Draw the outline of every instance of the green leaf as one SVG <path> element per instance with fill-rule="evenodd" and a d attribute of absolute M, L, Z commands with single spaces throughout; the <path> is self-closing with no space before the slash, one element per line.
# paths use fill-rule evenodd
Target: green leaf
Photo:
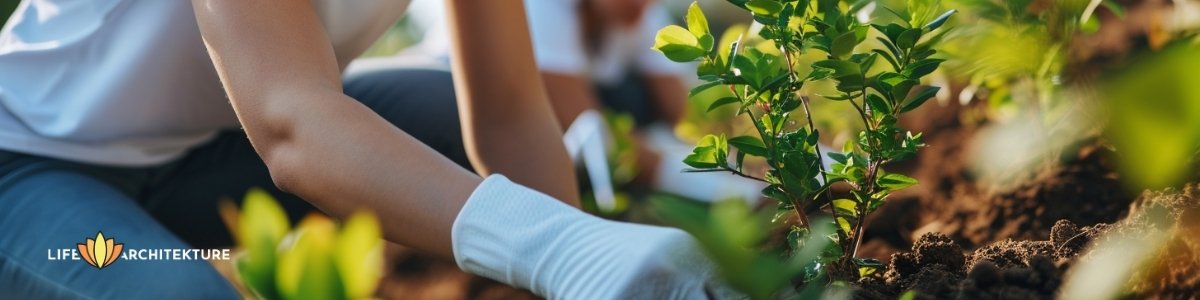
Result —
<path fill-rule="evenodd" d="M 345 295 L 347 299 L 365 299 L 371 297 L 383 275 L 384 269 L 383 249 L 384 245 L 378 220 L 369 212 L 361 211 L 354 214 L 345 221 L 335 243 L 335 265 L 345 287 Z"/>
<path fill-rule="evenodd" d="M 886 47 L 891 54 L 896 58 L 900 58 L 902 54 L 899 48 L 896 47 L 894 43 L 890 40 L 886 39 L 882 37 L 876 37 L 877 40 Z"/>
<path fill-rule="evenodd" d="M 719 81 L 710 81 L 712 82 L 707 82 L 700 85 L 690 90 L 688 96 L 689 98 L 694 97 L 699 94 L 709 89 L 717 86 L 723 83 Z"/>
<path fill-rule="evenodd" d="M 837 90 L 847 93 L 862 92 L 859 90 L 863 87 L 865 79 L 863 76 L 861 66 L 855 62 L 842 60 L 826 60 L 813 63 L 814 73 L 819 69 L 826 69 L 832 71 L 832 77 L 838 81 Z"/>
<path fill-rule="evenodd" d="M 902 74 L 911 79 L 918 79 L 931 73 L 939 67 L 939 65 L 945 60 L 939 59 L 925 59 L 909 65 L 905 69 Z"/>
<path fill-rule="evenodd" d="M 904 31 L 895 41 L 896 46 L 901 49 L 909 49 L 915 46 L 923 31 L 919 29 L 910 29 Z"/>
<path fill-rule="evenodd" d="M 853 235 L 852 224 L 852 220 L 847 218 L 841 217 L 836 218 L 838 227 L 841 231 L 847 235 Z"/>
<path fill-rule="evenodd" d="M 908 100 L 901 109 L 901 113 L 907 112 L 913 110 L 917 108 L 927 101 L 935 96 L 940 91 L 941 87 L 930 87 L 923 90 Z"/>
<path fill-rule="evenodd" d="M 693 61 L 707 54 L 707 52 L 701 47 L 699 39 L 686 29 L 676 25 L 670 25 L 658 31 L 653 48 L 662 53 L 670 60 L 678 62 L 686 62 Z"/>
<path fill-rule="evenodd" d="M 728 69 L 724 67 L 724 63 L 720 61 L 720 58 L 713 59 L 711 58 L 705 58 L 697 67 L 697 77 L 705 81 L 718 81 L 723 74 Z"/>
<path fill-rule="evenodd" d="M 780 12 L 783 8 L 782 4 L 776 1 L 772 0 L 751 0 L 746 3 L 746 8 L 752 12 L 757 15 L 773 16 Z"/>
<path fill-rule="evenodd" d="M 836 209 L 839 214 L 844 216 L 857 217 L 857 204 L 854 200 L 848 199 L 838 199 L 831 202 L 834 209 Z"/>
<path fill-rule="evenodd" d="M 898 70 L 901 68 L 900 67 L 897 61 L 891 54 L 884 50 L 880 49 L 872 49 L 871 51 L 886 59 L 893 68 L 894 70 Z"/>
<path fill-rule="evenodd" d="M 858 42 L 855 32 L 851 31 L 852 32 L 845 32 L 834 39 L 830 51 L 831 55 L 836 58 L 845 58 L 853 51 Z"/>
<path fill-rule="evenodd" d="M 858 97 L 860 95 L 856 94 L 832 95 L 828 95 L 818 94 L 817 96 L 828 99 L 828 100 L 839 101 L 844 101 L 854 99 Z"/>
<path fill-rule="evenodd" d="M 917 81 L 909 79 L 905 79 L 895 84 L 890 92 L 891 92 L 892 99 L 905 99 L 911 91 L 918 83 Z"/>
<path fill-rule="evenodd" d="M 689 31 L 698 39 L 699 46 L 706 54 L 711 52 L 714 46 L 715 40 L 713 35 L 711 34 L 708 22 L 703 12 L 697 2 L 693 2 L 689 7 L 686 17 L 687 26 Z"/>
<path fill-rule="evenodd" d="M 710 112 L 720 107 L 730 104 L 736 103 L 740 103 L 739 99 L 735 97 L 730 96 L 728 97 L 724 97 L 719 99 L 715 101 L 707 108 L 707 112 Z"/>
<path fill-rule="evenodd" d="M 869 94 L 866 99 L 867 99 L 867 103 L 872 110 L 885 114 L 891 114 L 891 106 L 887 104 L 886 100 L 876 94 Z"/>
<path fill-rule="evenodd" d="M 767 156 L 767 149 L 763 142 L 758 138 L 751 136 L 740 136 L 728 140 L 728 143 L 739 150 L 740 152 L 756 156 L 763 157 Z"/>
<path fill-rule="evenodd" d="M 949 18 L 957 12 L 957 10 L 951 9 L 940 16 L 934 20 L 923 26 L 925 30 L 934 30 L 938 28 L 944 24 Z"/>
<path fill-rule="evenodd" d="M 861 70 L 859 65 L 849 61 L 841 60 L 824 60 L 813 63 L 813 67 L 818 68 L 831 70 L 834 77 L 857 76 L 861 76 Z"/>
<path fill-rule="evenodd" d="M 692 154 L 688 155 L 684 160 L 684 163 L 692 167 L 700 169 L 713 169 L 726 166 L 727 162 L 724 160 L 727 158 L 728 148 L 727 143 L 724 136 L 708 135 L 700 140 L 694 149 Z"/>
<path fill-rule="evenodd" d="M 918 183 L 916 179 L 897 173 L 888 173 L 878 179 L 877 184 L 881 187 L 894 191 L 910 187 Z"/>
<path fill-rule="evenodd" d="M 333 258 L 336 227 L 332 220 L 322 216 L 309 216 L 298 224 L 292 244 L 280 246 L 279 264 L 276 269 L 277 287 L 283 299 L 343 299 L 345 290 Z"/>
<path fill-rule="evenodd" d="M 708 22 L 703 12 L 697 2 L 694 2 L 689 6 L 686 17 L 687 27 L 692 34 L 698 38 L 707 35 L 711 35 Z"/>
<path fill-rule="evenodd" d="M 256 294 L 264 298 L 278 298 L 278 291 L 275 284 L 276 280 L 275 271 L 278 259 L 276 250 L 291 226 L 286 214 L 282 208 L 269 193 L 259 188 L 252 188 L 246 194 L 237 224 L 238 231 L 235 236 L 240 247 L 245 250 L 238 258 L 235 266 L 244 283 Z"/>

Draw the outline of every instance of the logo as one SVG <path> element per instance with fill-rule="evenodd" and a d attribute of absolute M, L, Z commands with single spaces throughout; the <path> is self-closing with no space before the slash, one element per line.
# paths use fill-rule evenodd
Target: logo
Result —
<path fill-rule="evenodd" d="M 102 232 L 98 232 L 95 239 L 88 238 L 85 243 L 78 243 L 77 247 L 83 258 L 87 263 L 99 269 L 103 269 L 116 261 L 121 254 L 125 244 L 118 243 L 114 244 L 114 239 L 110 238 L 106 239 Z"/>
<path fill-rule="evenodd" d="M 230 249 L 163 248 L 135 248 L 125 247 L 125 243 L 116 243 L 113 238 L 104 236 L 99 230 L 94 238 L 87 238 L 85 243 L 78 243 L 72 248 L 47 248 L 47 261 L 75 261 L 82 260 L 97 269 L 103 269 L 108 267 L 118 260 L 135 263 L 139 261 L 163 261 L 222 260 L 227 261 L 231 259 Z"/>

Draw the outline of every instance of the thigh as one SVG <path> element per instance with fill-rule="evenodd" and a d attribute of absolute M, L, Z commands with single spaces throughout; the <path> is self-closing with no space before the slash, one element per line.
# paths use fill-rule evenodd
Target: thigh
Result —
<path fill-rule="evenodd" d="M 51 249 L 73 248 L 99 231 L 130 248 L 146 249 L 163 248 L 189 248 L 186 244 L 160 225 L 137 205 L 129 195 L 94 177 L 66 168 L 31 168 L 7 169 L 0 177 L 0 235 L 0 290 L 5 291 L 1 298 L 13 297 L 21 299 L 96 298 L 237 298 L 237 292 L 205 261 L 116 261 L 109 267 L 97 269 L 82 261 L 50 259 Z"/>

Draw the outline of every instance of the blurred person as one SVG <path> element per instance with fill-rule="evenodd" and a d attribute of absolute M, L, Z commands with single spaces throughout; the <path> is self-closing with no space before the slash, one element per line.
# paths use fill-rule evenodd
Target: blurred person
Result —
<path fill-rule="evenodd" d="M 638 127 L 633 134 L 638 161 L 636 183 L 698 200 L 711 201 L 740 198 L 756 203 L 765 185 L 727 173 L 681 173 L 689 167 L 681 162 L 692 150 L 692 145 L 680 142 L 674 134 L 673 127 L 684 118 L 687 98 L 687 78 L 691 78 L 693 66 L 670 61 L 652 48 L 658 30 L 674 23 L 663 2 L 650 0 L 525 0 L 536 60 L 558 121 L 569 133 L 574 126 L 591 126 L 588 121 L 596 118 L 582 118 L 585 112 L 605 110 L 632 115 Z M 419 44 L 395 56 L 360 60 L 350 66 L 350 72 L 386 72 L 388 68 L 448 63 L 450 45 L 445 22 L 439 2 L 414 3 L 413 21 L 425 31 Z"/>
<path fill-rule="evenodd" d="M 676 229 L 612 222 L 590 216 L 571 206 L 578 202 L 574 182 L 542 83 L 536 75 L 522 4 L 514 0 L 479 1 L 449 0 L 456 60 L 453 84 L 444 71 L 412 70 L 409 76 L 362 86 L 340 79 L 341 69 L 401 14 L 405 1 L 357 1 L 352 6 L 330 1 L 93 1 L 47 0 L 23 1 L 0 35 L 0 174 L 0 290 L 14 298 L 240 298 L 233 288 L 204 261 L 127 261 L 97 271 L 84 264 L 48 261 L 42 251 L 70 246 L 97 229 L 136 248 L 181 248 L 227 245 L 230 241 L 216 214 L 216 198 L 237 197 L 251 186 L 272 187 L 293 217 L 310 209 L 307 202 L 336 217 L 367 208 L 379 215 L 388 240 L 455 260 L 463 269 L 553 298 L 699 298 L 713 292 L 712 268 L 690 236 Z M 459 108 L 443 106 L 447 99 L 457 99 Z"/>

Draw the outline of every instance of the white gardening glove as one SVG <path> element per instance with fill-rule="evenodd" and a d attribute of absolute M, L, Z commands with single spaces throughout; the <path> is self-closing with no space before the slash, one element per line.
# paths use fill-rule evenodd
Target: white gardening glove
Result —
<path fill-rule="evenodd" d="M 541 193 L 514 183 L 500 175 L 492 175 L 476 188 L 454 222 L 452 233 L 453 252 L 457 263 L 464 270 L 533 292 L 548 299 L 699 299 L 732 294 L 713 279 L 715 269 L 709 259 L 703 254 L 694 238 L 678 229 L 609 221 L 592 216 Z"/>

